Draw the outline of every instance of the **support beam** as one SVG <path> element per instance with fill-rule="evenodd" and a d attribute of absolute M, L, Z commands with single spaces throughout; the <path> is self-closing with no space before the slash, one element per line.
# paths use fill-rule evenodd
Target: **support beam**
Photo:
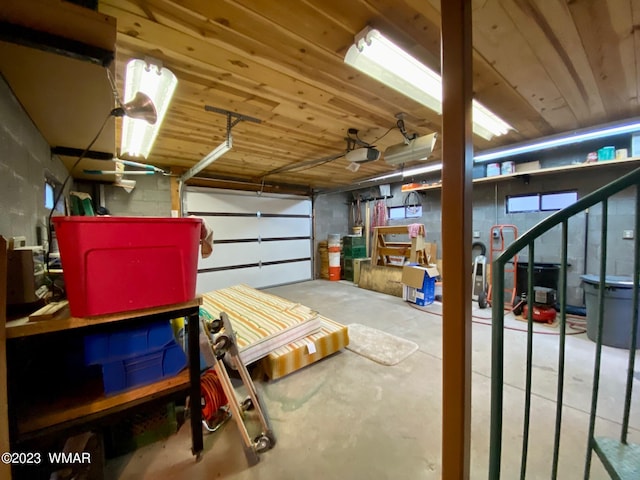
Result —
<path fill-rule="evenodd" d="M 6 339 L 6 303 L 7 281 L 7 245 L 4 238 L 0 235 L 0 453 L 6 452 L 10 452 L 9 424 L 8 419 L 7 378 Z M 11 466 L 3 462 L 0 462 L 0 478 L 10 480 L 11 478 Z"/>
<path fill-rule="evenodd" d="M 181 182 L 180 178 L 184 172 L 184 168 L 173 167 L 169 170 L 171 174 L 170 179 L 171 211 L 171 217 L 181 217 L 183 213 L 182 210 L 182 201 L 180 189 L 181 188 L 180 184 Z"/>
<path fill-rule="evenodd" d="M 446 299 L 443 303 L 443 347 L 442 478 L 454 480 L 468 479 L 470 474 L 471 358 L 471 280 L 472 164 L 473 159 L 472 142 L 472 47 L 471 0 L 450 0 L 441 3 L 442 15 L 443 136 L 443 156 L 444 162 L 442 175 L 443 263 L 446 273 Z"/>

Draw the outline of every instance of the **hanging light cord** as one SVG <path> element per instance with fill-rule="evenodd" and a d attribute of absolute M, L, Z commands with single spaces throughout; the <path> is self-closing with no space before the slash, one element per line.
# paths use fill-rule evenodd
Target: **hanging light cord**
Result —
<path fill-rule="evenodd" d="M 45 259 L 45 265 L 48 272 L 49 266 L 49 261 L 51 252 L 52 232 L 51 220 L 54 212 L 68 182 L 71 178 L 74 170 L 81 161 L 88 153 L 103 131 L 109 119 L 112 115 L 110 111 L 104 120 L 97 133 L 75 162 L 71 168 L 54 199 L 53 206 L 48 216 L 47 227 L 47 236 L 48 242 Z"/>

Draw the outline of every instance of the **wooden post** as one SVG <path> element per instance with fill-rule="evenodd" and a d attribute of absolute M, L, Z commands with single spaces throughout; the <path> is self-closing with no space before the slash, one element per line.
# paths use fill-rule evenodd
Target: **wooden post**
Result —
<path fill-rule="evenodd" d="M 170 179 L 171 209 L 171 217 L 181 217 L 183 214 L 182 209 L 182 205 L 180 193 L 180 176 L 184 173 L 185 169 L 172 167 L 170 171 L 171 174 Z"/>
<path fill-rule="evenodd" d="M 7 271 L 7 247 L 6 240 L 0 235 L 0 453 L 10 452 L 10 446 L 8 416 L 7 381 L 6 335 L 6 313 Z M 0 461 L 0 478 L 11 480 L 11 466 Z"/>
<path fill-rule="evenodd" d="M 447 265 L 446 294 L 443 304 L 443 387 L 442 478 L 454 480 L 469 479 L 470 469 L 471 359 L 471 283 L 472 160 L 473 153 L 471 119 L 472 95 L 472 49 L 471 0 L 450 0 L 441 3 L 442 29 L 443 127 L 443 175 L 442 198 L 443 238 L 443 263 Z"/>

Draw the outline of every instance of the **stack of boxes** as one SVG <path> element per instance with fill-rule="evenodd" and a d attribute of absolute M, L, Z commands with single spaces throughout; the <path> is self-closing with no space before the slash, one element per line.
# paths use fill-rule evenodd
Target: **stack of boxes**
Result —
<path fill-rule="evenodd" d="M 343 279 L 354 282 L 356 280 L 354 276 L 356 264 L 362 259 L 366 257 L 366 251 L 365 236 L 360 236 L 351 235 L 343 237 L 343 252 L 342 265 Z"/>

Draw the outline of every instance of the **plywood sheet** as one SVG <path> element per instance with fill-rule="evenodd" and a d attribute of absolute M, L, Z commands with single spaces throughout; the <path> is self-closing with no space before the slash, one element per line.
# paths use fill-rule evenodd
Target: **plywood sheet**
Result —
<path fill-rule="evenodd" d="M 395 267 L 376 266 L 368 264 L 362 264 L 360 268 L 360 275 L 358 287 L 395 296 L 402 297 L 402 269 Z"/>

